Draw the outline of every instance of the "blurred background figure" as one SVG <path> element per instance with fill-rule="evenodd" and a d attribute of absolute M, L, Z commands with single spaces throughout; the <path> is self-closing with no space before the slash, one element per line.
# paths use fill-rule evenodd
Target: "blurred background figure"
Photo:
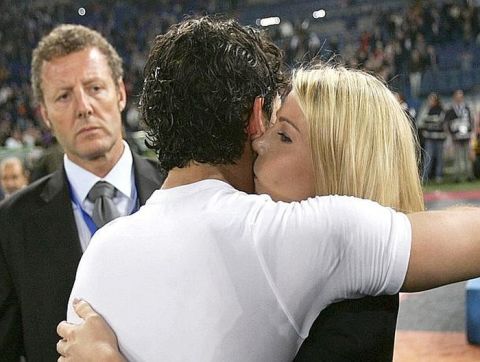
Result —
<path fill-rule="evenodd" d="M 5 147 L 8 149 L 15 149 L 22 148 L 23 146 L 22 133 L 20 129 L 19 128 L 15 128 L 12 132 L 11 136 L 6 139 L 5 143 Z"/>
<path fill-rule="evenodd" d="M 32 166 L 31 181 L 32 182 L 41 178 L 58 170 L 62 167 L 64 154 L 62 146 L 60 145 L 55 137 L 52 137 L 52 139 L 39 158 Z"/>
<path fill-rule="evenodd" d="M 410 93 L 412 97 L 417 98 L 419 97 L 421 88 L 422 75 L 426 68 L 426 55 L 422 55 L 418 49 L 413 49 L 411 53 L 410 58 L 408 64 L 410 75 L 409 74 L 410 86 Z"/>
<path fill-rule="evenodd" d="M 4 194 L 4 198 L 7 198 L 15 192 L 23 188 L 28 185 L 28 173 L 24 166 L 22 161 L 18 158 L 14 157 L 10 157 L 5 159 L 0 162 L 0 185 Z"/>
<path fill-rule="evenodd" d="M 446 137 L 447 137 L 445 130 L 445 115 L 439 95 L 435 93 L 431 93 L 428 97 L 426 111 L 419 119 L 418 127 L 424 143 L 424 151 L 422 175 L 422 180 L 426 182 L 431 179 L 433 179 L 438 183 L 442 182 L 443 176 L 443 149 Z"/>
<path fill-rule="evenodd" d="M 398 92 L 393 93 L 400 104 L 402 108 L 408 117 L 414 127 L 416 123 L 415 118 L 416 120 L 416 112 L 415 108 L 410 106 L 402 93 Z"/>
<path fill-rule="evenodd" d="M 473 121 L 470 109 L 465 103 L 463 90 L 458 89 L 453 94 L 452 101 L 452 105 L 447 111 L 445 115 L 445 121 L 452 139 L 454 154 L 455 182 L 459 182 L 466 179 L 470 181 L 473 180 L 471 165 L 469 161 L 469 147 L 473 125 Z"/>
<path fill-rule="evenodd" d="M 472 163 L 472 172 L 475 179 L 480 179 L 480 114 L 478 114 L 475 123 L 474 131 L 472 132 L 472 136 L 470 142 L 470 159 Z"/>

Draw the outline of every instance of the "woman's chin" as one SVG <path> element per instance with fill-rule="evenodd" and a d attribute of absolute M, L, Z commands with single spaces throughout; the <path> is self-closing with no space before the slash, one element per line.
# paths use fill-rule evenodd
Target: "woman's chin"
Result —
<path fill-rule="evenodd" d="M 255 193 L 260 195 L 265 194 L 269 196 L 273 199 L 271 190 L 270 190 L 262 185 L 256 177 L 254 178 L 255 192 Z"/>
<path fill-rule="evenodd" d="M 261 187 L 257 187 L 256 185 L 255 189 L 255 193 L 261 195 L 268 195 L 273 201 L 280 202 L 289 202 L 293 201 L 292 199 L 276 194 L 276 193 Z"/>
<path fill-rule="evenodd" d="M 255 189 L 255 193 L 260 195 L 264 194 L 270 196 L 270 197 L 273 201 L 280 202 L 278 201 L 286 202 L 301 201 L 301 199 L 294 198 L 290 197 L 293 195 L 286 195 L 280 192 L 276 192 L 279 190 L 273 190 L 272 188 L 266 187 L 260 182 L 258 178 L 254 177 Z"/>

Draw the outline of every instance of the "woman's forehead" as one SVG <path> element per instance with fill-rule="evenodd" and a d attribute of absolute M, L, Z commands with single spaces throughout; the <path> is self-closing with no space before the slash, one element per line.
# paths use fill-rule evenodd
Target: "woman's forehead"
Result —
<path fill-rule="evenodd" d="M 292 90 L 284 99 L 280 107 L 276 113 L 276 121 L 282 118 L 289 120 L 294 126 L 296 128 L 302 132 L 306 130 L 307 124 L 306 119 L 302 109 L 300 106 L 296 93 Z"/>

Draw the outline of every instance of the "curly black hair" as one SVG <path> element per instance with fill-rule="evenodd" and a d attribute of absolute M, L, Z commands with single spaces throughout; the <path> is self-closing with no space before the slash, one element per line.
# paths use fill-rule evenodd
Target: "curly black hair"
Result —
<path fill-rule="evenodd" d="M 192 161 L 210 164 L 232 164 L 241 157 L 247 138 L 246 126 L 256 97 L 264 97 L 264 111 L 270 119 L 273 98 L 286 83 L 282 68 L 282 54 L 280 49 L 260 31 L 239 25 L 236 21 L 216 16 L 206 16 L 199 18 L 188 18 L 170 28 L 168 32 L 155 38 L 144 72 L 145 81 L 140 101 L 140 106 L 147 133 L 147 146 L 155 150 L 162 168 L 167 171 L 175 167 L 184 167 Z"/>

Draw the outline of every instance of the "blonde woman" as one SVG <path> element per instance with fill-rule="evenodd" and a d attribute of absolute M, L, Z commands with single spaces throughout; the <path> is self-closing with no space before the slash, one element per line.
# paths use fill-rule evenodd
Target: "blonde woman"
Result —
<path fill-rule="evenodd" d="M 277 121 L 263 136 L 255 141 L 254 146 L 258 154 L 254 168 L 257 181 L 256 193 L 268 193 L 273 199 L 287 201 L 299 200 L 299 196 L 346 195 L 369 199 L 406 213 L 423 210 L 424 206 L 417 161 L 417 147 L 411 124 L 394 96 L 381 81 L 365 72 L 324 64 L 309 68 L 296 70 L 292 78 L 292 90 L 286 97 L 278 114 Z M 291 154 L 292 142 L 290 134 L 296 134 L 295 126 L 305 129 L 302 147 L 310 153 L 313 176 L 313 189 L 303 186 L 307 193 L 292 195 L 292 187 L 298 186 L 298 180 L 281 177 L 275 163 L 267 161 L 290 157 L 294 163 L 296 154 Z"/>
<path fill-rule="evenodd" d="M 292 92 L 286 97 L 279 117 L 297 121 L 303 113 L 307 125 L 308 143 L 311 154 L 315 195 L 347 195 L 370 199 L 403 212 L 413 212 L 423 210 L 424 206 L 417 166 L 417 149 L 410 122 L 396 99 L 377 78 L 363 72 L 327 65 L 297 70 L 292 77 Z M 372 360 L 380 361 L 392 359 L 398 307 L 398 295 L 390 296 L 367 297 L 333 304 L 321 312 L 297 356 L 295 361 L 324 360 Z M 257 192 L 270 193 L 279 200 L 292 200 L 292 188 L 299 183 L 286 179 L 284 170 L 288 168 L 288 164 L 281 168 L 269 167 L 270 156 L 277 160 L 282 156 L 296 158 L 291 153 L 292 144 L 287 141 L 298 133 L 287 124 L 281 121 L 255 143 L 260 154 L 256 161 Z M 284 188 L 277 186 L 285 181 Z"/>

